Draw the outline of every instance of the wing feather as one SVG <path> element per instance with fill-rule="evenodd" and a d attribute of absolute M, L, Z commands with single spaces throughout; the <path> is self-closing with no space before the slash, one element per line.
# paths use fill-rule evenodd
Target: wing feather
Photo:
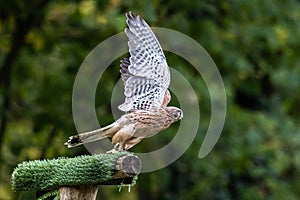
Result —
<path fill-rule="evenodd" d="M 130 58 L 121 59 L 121 75 L 125 88 L 124 95 L 125 93 L 125 102 L 118 108 L 123 111 L 138 110 L 146 110 L 157 109 L 162 105 L 164 97 L 170 83 L 170 74 L 164 53 L 157 39 L 148 24 L 139 16 L 134 15 L 131 11 L 127 15 L 126 13 L 128 27 L 125 32 L 129 40 L 128 42 Z"/>

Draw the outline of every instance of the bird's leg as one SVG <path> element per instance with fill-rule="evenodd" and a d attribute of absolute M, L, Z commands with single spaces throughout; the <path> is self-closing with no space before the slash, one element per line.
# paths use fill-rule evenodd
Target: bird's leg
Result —
<path fill-rule="evenodd" d="M 132 137 L 131 139 L 126 142 L 125 146 L 125 150 L 127 150 L 131 148 L 142 140 L 144 138 L 138 137 Z"/>

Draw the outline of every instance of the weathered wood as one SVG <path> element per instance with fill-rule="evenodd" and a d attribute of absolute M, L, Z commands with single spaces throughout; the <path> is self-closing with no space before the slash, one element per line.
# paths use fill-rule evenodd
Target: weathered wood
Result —
<path fill-rule="evenodd" d="M 134 155 L 129 156 L 127 155 L 123 155 L 125 156 L 120 156 L 116 161 L 114 169 L 115 169 L 115 171 L 114 178 L 127 177 L 132 177 L 139 174 L 141 171 L 141 162 L 138 157 Z"/>
<path fill-rule="evenodd" d="M 115 185 L 128 184 L 132 184 L 134 180 L 133 180 L 135 176 L 137 176 L 141 171 L 142 166 L 141 163 L 140 159 L 136 156 L 132 154 L 130 155 L 126 154 L 124 155 L 119 157 L 116 161 L 114 165 L 114 171 L 113 178 L 107 181 L 105 181 L 98 185 Z"/>
<path fill-rule="evenodd" d="M 60 196 L 60 200 L 95 200 L 97 195 L 98 187 L 99 186 L 93 185 L 82 185 L 84 186 L 72 187 L 63 187 L 59 188 Z"/>

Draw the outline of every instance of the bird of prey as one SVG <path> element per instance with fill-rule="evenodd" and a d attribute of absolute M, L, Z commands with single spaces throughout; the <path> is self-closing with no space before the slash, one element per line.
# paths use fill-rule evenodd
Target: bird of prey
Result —
<path fill-rule="evenodd" d="M 181 109 L 173 106 L 167 106 L 171 98 L 168 88 L 170 83 L 170 71 L 163 51 L 156 37 L 149 26 L 142 17 L 131 12 L 126 14 L 128 28 L 124 29 L 129 40 L 128 42 L 130 57 L 121 60 L 120 68 L 121 77 L 124 83 L 124 88 L 125 102 L 117 107 L 126 113 L 120 117 L 120 118 L 111 124 L 102 128 L 69 137 L 69 139 L 65 144 L 68 148 L 105 138 L 109 138 L 114 145 L 114 150 L 128 150 L 145 138 L 152 136 L 167 128 L 173 123 L 183 118 L 183 113 Z"/>

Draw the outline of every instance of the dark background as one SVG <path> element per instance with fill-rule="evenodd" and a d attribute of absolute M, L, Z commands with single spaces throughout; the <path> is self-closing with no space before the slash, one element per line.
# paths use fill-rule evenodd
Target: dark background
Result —
<path fill-rule="evenodd" d="M 77 71 L 83 60 L 94 47 L 107 38 L 125 29 L 125 13 L 131 10 L 141 15 L 150 25 L 177 30 L 193 38 L 207 50 L 219 68 L 226 87 L 228 106 L 226 122 L 220 139 L 211 153 L 203 159 L 198 159 L 198 152 L 210 119 L 210 99 L 206 88 L 200 75 L 186 62 L 169 53 L 167 55 L 169 63 L 178 63 L 173 67 L 185 75 L 196 91 L 200 100 L 201 118 L 199 133 L 191 146 L 180 159 L 162 170 L 141 175 L 129 194 L 125 188 L 119 193 L 117 186 L 101 186 L 99 192 L 101 199 L 254 199 L 300 199 L 300 111 L 300 41 L 300 3 L 295 0 L 239 0 L 221 1 L 215 0 L 193 1 L 157 1 L 85 0 L 81 1 L 59 0 L 6 1 L 0 0 L 0 143 L 1 149 L 0 172 L 1 176 L 0 189 L 0 199 L 31 199 L 33 192 L 12 192 L 10 182 L 10 176 L 17 163 L 30 160 L 89 154 L 83 147 L 68 150 L 63 144 L 69 136 L 76 133 L 71 110 L 72 106 L 71 102 L 73 85 Z M 119 64 L 117 60 L 101 80 L 103 84 L 97 91 L 96 106 L 100 124 L 105 125 L 113 120 L 110 109 L 110 97 L 114 84 L 119 78 Z M 143 141 L 134 149 L 139 151 L 148 150 L 151 145 L 162 146 L 171 140 L 176 129 L 176 124 L 156 138 Z"/>

